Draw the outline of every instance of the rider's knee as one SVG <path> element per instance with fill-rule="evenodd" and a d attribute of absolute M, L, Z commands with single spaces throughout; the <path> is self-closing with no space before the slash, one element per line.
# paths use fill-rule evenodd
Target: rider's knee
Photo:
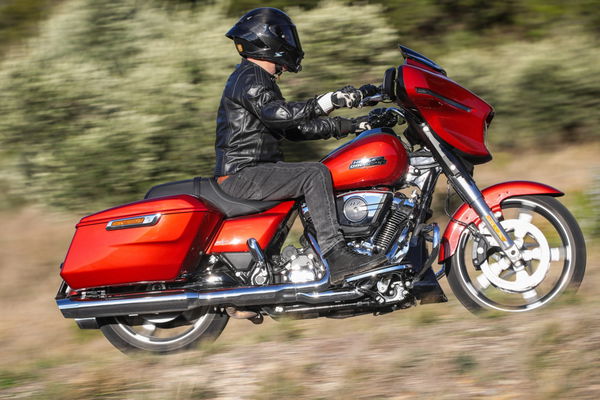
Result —
<path fill-rule="evenodd" d="M 312 169 L 314 170 L 314 174 L 320 176 L 324 178 L 329 179 L 331 175 L 329 170 L 324 164 L 317 162 L 311 164 Z"/>

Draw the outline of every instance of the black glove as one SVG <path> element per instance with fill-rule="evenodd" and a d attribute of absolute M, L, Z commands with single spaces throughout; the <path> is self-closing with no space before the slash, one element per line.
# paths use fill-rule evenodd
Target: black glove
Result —
<path fill-rule="evenodd" d="M 358 134 L 366 130 L 372 129 L 369 123 L 369 116 L 360 116 L 362 117 L 347 119 L 349 118 L 337 117 L 333 118 L 335 124 L 337 128 L 337 132 L 332 135 L 336 138 L 339 139 L 344 137 L 351 133 Z"/>
<path fill-rule="evenodd" d="M 337 91 L 328 93 L 321 96 L 317 97 L 317 101 L 322 110 L 328 115 L 332 110 L 343 107 L 354 108 L 359 106 L 363 98 L 375 95 L 380 91 L 376 86 L 370 84 L 366 84 L 357 89 L 352 86 L 347 86 Z"/>
<path fill-rule="evenodd" d="M 360 90 L 355 88 L 352 86 L 347 86 L 331 94 L 331 101 L 335 109 L 345 107 L 350 108 L 354 108 L 358 106 L 363 98 L 363 94 Z"/>
<path fill-rule="evenodd" d="M 368 115 L 368 122 L 372 129 L 373 128 L 392 127 L 399 123 L 397 114 L 385 108 L 379 108 L 371 111 Z M 401 121 L 402 124 L 405 121 Z"/>
<path fill-rule="evenodd" d="M 363 96 L 364 97 L 368 97 L 376 95 L 381 93 L 381 92 L 380 88 L 375 86 L 371 84 L 367 84 L 362 86 L 358 89 L 362 92 Z"/>

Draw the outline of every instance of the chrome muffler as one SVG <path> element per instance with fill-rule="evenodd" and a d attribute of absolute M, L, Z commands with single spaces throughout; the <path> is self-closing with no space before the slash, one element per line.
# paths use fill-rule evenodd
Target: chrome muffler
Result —
<path fill-rule="evenodd" d="M 306 283 L 277 285 L 256 287 L 246 287 L 205 292 L 187 291 L 183 293 L 167 295 L 156 294 L 149 296 L 119 299 L 95 300 L 73 300 L 66 298 L 60 298 L 56 300 L 58 306 L 64 317 L 80 319 L 115 316 L 153 314 L 171 312 L 181 312 L 205 306 L 232 305 L 238 307 L 280 304 L 299 303 L 318 304 L 352 300 L 362 297 L 363 293 L 354 288 L 347 290 L 336 291 L 326 290 L 329 286 L 329 272 L 327 271 L 324 277 L 318 281 Z"/>

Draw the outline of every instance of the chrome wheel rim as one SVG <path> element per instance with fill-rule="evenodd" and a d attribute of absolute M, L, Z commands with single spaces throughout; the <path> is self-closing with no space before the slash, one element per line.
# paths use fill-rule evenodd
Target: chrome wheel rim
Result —
<path fill-rule="evenodd" d="M 212 314 L 205 312 L 201 316 L 196 316 L 186 313 L 145 316 L 117 318 L 117 326 L 122 333 L 133 340 L 147 344 L 160 345 L 167 346 L 187 341 L 191 336 L 196 337 L 197 331 L 204 331 L 210 324 L 213 318 Z"/>
<path fill-rule="evenodd" d="M 458 272 L 468 291 L 476 301 L 486 307 L 506 312 L 523 312 L 543 306 L 560 294 L 567 286 L 573 273 L 573 245 L 567 226 L 544 204 L 528 199 L 507 199 L 503 204 L 501 223 L 523 253 L 527 265 L 523 270 L 516 271 L 501 253 L 492 254 L 477 268 L 473 262 L 475 251 L 471 234 L 466 229 L 461 240 L 461 254 L 459 258 Z"/>

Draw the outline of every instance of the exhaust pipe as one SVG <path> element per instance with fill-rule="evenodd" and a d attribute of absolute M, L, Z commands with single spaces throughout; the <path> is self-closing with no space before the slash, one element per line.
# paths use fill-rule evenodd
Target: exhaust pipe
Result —
<path fill-rule="evenodd" d="M 310 304 L 315 305 L 355 300 L 365 295 L 357 288 L 342 290 L 328 290 L 330 274 L 328 264 L 321 254 L 318 244 L 313 236 L 309 234 L 308 238 L 316 254 L 318 254 L 325 268 L 326 274 L 318 281 L 303 283 L 215 290 L 207 292 L 187 291 L 177 294 L 164 295 L 160 293 L 142 297 L 102 300 L 84 300 L 76 301 L 64 297 L 67 290 L 66 284 L 60 287 L 56 302 L 64 317 L 80 319 L 83 326 L 91 326 L 88 318 L 151 314 L 174 312 L 182 312 L 204 306 L 212 306 L 231 305 L 237 307 L 298 303 Z M 409 267 L 403 264 L 392 268 L 399 269 Z M 380 272 L 388 271 L 384 269 Z"/>
<path fill-rule="evenodd" d="M 365 295 L 356 289 L 337 291 L 328 291 L 330 274 L 326 260 L 321 255 L 320 248 L 312 235 L 308 235 L 311 244 L 325 266 L 326 274 L 318 281 L 303 283 L 266 286 L 237 288 L 204 292 L 187 291 L 183 293 L 167 295 L 158 294 L 142 297 L 104 300 L 90 300 L 76 301 L 64 297 L 66 286 L 62 287 L 56 300 L 58 306 L 65 318 L 75 318 L 79 319 L 128 315 L 153 314 L 171 312 L 181 312 L 204 306 L 231 305 L 238 307 L 280 304 L 299 303 L 318 304 L 354 300 Z"/>
<path fill-rule="evenodd" d="M 183 293 L 170 295 L 157 295 L 133 298 L 90 301 L 77 301 L 66 298 L 56 300 L 58 306 L 65 318 L 74 318 L 78 319 L 127 315 L 151 314 L 171 312 L 181 312 L 204 306 L 231 305 L 239 307 L 263 305 L 298 303 L 318 304 L 332 302 L 354 300 L 364 295 L 356 289 L 341 291 L 328 291 L 324 290 L 329 286 L 329 271 L 321 280 L 309 283 L 266 286 L 262 287 L 249 287 L 207 292 L 196 292 L 188 291 Z"/>

